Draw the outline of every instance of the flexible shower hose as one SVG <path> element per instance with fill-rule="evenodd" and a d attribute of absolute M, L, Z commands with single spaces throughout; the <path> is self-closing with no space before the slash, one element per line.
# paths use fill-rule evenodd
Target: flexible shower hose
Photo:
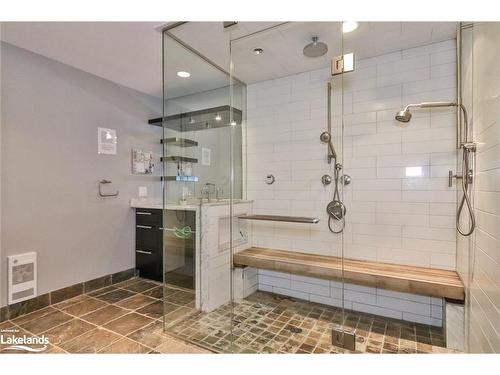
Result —
<path fill-rule="evenodd" d="M 469 195 L 469 173 L 470 169 L 469 164 L 472 151 L 468 147 L 462 146 L 463 151 L 462 172 L 462 179 L 461 183 L 463 194 L 458 210 L 456 221 L 457 230 L 461 235 L 466 236 L 470 236 L 473 232 L 475 228 L 475 217 L 473 209 Z M 466 204 L 470 220 L 470 226 L 469 230 L 465 231 L 460 227 L 460 218 L 464 205 Z"/>

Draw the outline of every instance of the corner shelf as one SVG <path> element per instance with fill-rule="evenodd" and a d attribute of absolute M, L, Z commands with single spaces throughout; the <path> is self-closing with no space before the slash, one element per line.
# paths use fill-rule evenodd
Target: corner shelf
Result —
<path fill-rule="evenodd" d="M 171 138 L 165 138 L 161 140 L 162 145 L 163 144 L 168 144 L 181 147 L 193 147 L 198 145 L 198 142 L 196 141 L 185 138 L 177 137 L 173 137 Z"/>
<path fill-rule="evenodd" d="M 168 162 L 184 162 L 197 163 L 198 161 L 198 159 L 189 157 L 181 156 L 165 156 L 167 157 L 162 157 L 160 158 L 163 163 L 163 161 Z"/>
<path fill-rule="evenodd" d="M 161 179 L 163 181 L 168 181 L 187 182 L 198 182 L 198 177 L 196 176 L 179 176 L 175 175 L 177 176 L 162 176 Z"/>

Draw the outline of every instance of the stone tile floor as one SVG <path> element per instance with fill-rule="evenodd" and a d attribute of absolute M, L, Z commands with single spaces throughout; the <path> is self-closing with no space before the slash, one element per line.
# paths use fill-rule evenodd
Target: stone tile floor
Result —
<path fill-rule="evenodd" d="M 257 292 L 232 307 L 228 304 L 208 313 L 195 312 L 169 324 L 167 330 L 178 337 L 217 352 L 248 353 L 448 353 L 456 351 L 445 348 L 444 329 L 435 327 L 386 318 L 369 314 L 347 311 L 343 315 L 341 309 L 263 292 Z M 345 329 L 356 332 L 356 350 L 352 351 L 341 349 L 331 344 L 331 329 L 340 325 L 343 320 Z M 231 332 L 231 317 L 233 313 L 233 331 Z M 175 294 L 170 299 L 175 303 Z"/>
<path fill-rule="evenodd" d="M 0 324 L 0 330 L 4 330 L 4 336 L 8 334 L 7 329 L 16 336 L 26 335 L 31 337 L 44 335 L 49 338 L 50 343 L 45 353 L 211 353 L 210 351 L 177 339 L 163 332 L 163 304 L 162 300 L 163 293 L 161 284 L 142 279 L 134 278 L 121 283 L 82 295 Z M 184 305 L 167 304 L 170 316 L 182 314 L 194 307 L 194 292 L 168 288 L 167 296 L 179 294 L 179 302 Z M 0 353 L 23 353 L 24 351 L 7 350 L 5 345 L 0 345 Z"/>
<path fill-rule="evenodd" d="M 263 292 L 256 292 L 244 300 L 233 305 L 227 304 L 209 313 L 202 313 L 195 309 L 193 291 L 168 286 L 162 303 L 163 288 L 160 284 L 139 278 L 135 278 L 51 306 L 0 324 L 0 330 L 15 329 L 16 335 L 45 336 L 51 341 L 46 353 L 283 353 L 352 353 L 331 345 L 331 329 L 343 322 L 346 329 L 357 332 L 356 353 L 447 353 L 455 351 L 446 349 L 443 329 L 395 320 L 372 315 L 348 311 L 343 315 L 341 309 Z M 0 345 L 0 353 L 13 353 L 4 346 Z M 167 324 L 167 333 L 163 331 L 163 313 Z"/>

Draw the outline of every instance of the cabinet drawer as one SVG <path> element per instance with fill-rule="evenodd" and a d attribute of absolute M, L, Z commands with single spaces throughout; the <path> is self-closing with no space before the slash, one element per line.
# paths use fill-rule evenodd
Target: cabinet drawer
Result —
<path fill-rule="evenodd" d="M 158 209 L 150 209 L 136 208 L 136 224 L 139 225 L 154 226 L 161 227 L 163 222 L 162 215 L 162 210 Z"/>
<path fill-rule="evenodd" d="M 161 254 L 162 250 L 163 238 L 163 232 L 160 228 L 155 226 L 142 225 L 136 224 L 136 249 L 146 251 L 150 251 Z"/>
<path fill-rule="evenodd" d="M 152 252 L 144 251 L 140 250 L 136 250 L 136 268 L 139 272 L 140 277 L 146 278 L 162 282 L 163 280 L 162 274 L 163 266 L 161 258 L 156 254 Z"/>

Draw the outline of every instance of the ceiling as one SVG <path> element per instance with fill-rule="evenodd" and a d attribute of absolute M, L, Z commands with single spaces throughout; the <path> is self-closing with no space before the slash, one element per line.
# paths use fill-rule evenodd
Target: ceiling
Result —
<path fill-rule="evenodd" d="M 343 53 L 355 52 L 356 59 L 361 59 L 455 38 L 457 24 L 453 22 L 361 22 L 356 30 L 350 33 L 342 34 L 340 22 L 290 22 L 271 28 L 272 22 L 267 24 L 247 22 L 235 26 L 233 30 L 225 33 L 225 44 L 214 36 L 221 34 L 213 23 L 207 22 L 187 23 L 171 31 L 182 40 L 221 66 L 229 66 L 230 54 L 226 45 L 232 37 L 231 50 L 235 76 L 247 83 L 257 82 L 329 66 L 330 59 Z M 304 46 L 311 42 L 312 36 L 318 36 L 320 41 L 325 42 L 329 48 L 326 55 L 316 58 L 305 57 L 302 52 Z M 254 48 L 262 48 L 265 52 L 259 56 L 253 52 Z M 245 37 L 240 37 L 265 28 L 269 29 Z"/>
<path fill-rule="evenodd" d="M 166 22 L 10 22 L 2 24 L 2 40 L 122 85 L 161 98 L 162 77 L 161 68 L 161 28 Z M 279 22 L 241 22 L 227 30 L 223 29 L 222 22 L 189 22 L 170 30 L 172 34 L 227 71 L 230 59 L 229 44 L 231 39 L 241 38 L 232 43 L 233 60 L 237 77 L 246 83 L 250 83 L 327 66 L 330 58 L 340 53 L 342 44 L 339 22 L 293 22 L 275 27 Z M 344 52 L 355 52 L 358 59 L 454 38 L 456 30 L 456 23 L 406 22 L 363 22 L 358 29 L 344 36 Z M 172 41 L 167 39 L 167 85 L 169 96 L 179 96 L 227 85 L 227 77 L 191 51 Z M 302 49 L 315 34 L 330 47 L 328 54 L 319 58 L 307 58 L 302 55 Z M 179 70 L 188 70 L 192 76 L 187 79 L 181 79 L 175 74 Z M 263 55 L 255 55 L 252 50 L 257 47 L 265 49 Z M 246 37 L 241 37 L 267 28 L 271 29 Z"/>

